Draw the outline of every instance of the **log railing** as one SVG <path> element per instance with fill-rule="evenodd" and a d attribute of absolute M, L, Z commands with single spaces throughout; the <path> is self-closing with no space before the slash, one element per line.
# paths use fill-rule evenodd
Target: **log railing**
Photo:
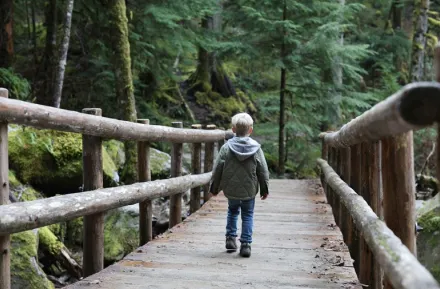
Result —
<path fill-rule="evenodd" d="M 413 161 L 413 139 L 412 130 L 430 126 L 440 121 L 440 84 L 433 82 L 423 82 L 409 85 L 343 126 L 337 131 L 320 134 L 323 141 L 322 158 L 317 160 L 322 172 L 321 180 L 329 203 L 332 207 L 335 220 L 341 231 L 354 261 L 354 266 L 361 283 L 373 289 L 382 288 L 408 289 L 427 288 L 440 288 L 439 285 L 425 267 L 420 264 L 415 256 L 415 183 Z"/>
<path fill-rule="evenodd" d="M 139 203 L 139 244 L 143 245 L 152 239 L 152 200 L 159 197 L 170 196 L 170 213 L 169 228 L 181 222 L 181 194 L 191 189 L 190 211 L 195 213 L 200 207 L 200 187 L 209 184 L 211 173 L 215 142 L 221 143 L 232 136 L 231 131 L 217 130 L 213 124 L 202 130 L 200 125 L 195 125 L 193 129 L 183 129 L 181 122 L 173 123 L 173 127 L 150 125 L 148 120 L 139 120 L 135 123 L 102 117 L 100 108 L 84 109 L 82 113 L 43 106 L 16 100 L 8 99 L 8 91 L 0 87 L 0 254 L 0 289 L 11 289 L 10 272 L 10 234 L 67 221 L 84 216 L 83 265 L 83 276 L 87 277 L 103 269 L 104 251 L 104 213 L 109 210 L 133 204 Z M 44 129 L 50 129 L 83 134 L 83 179 L 85 192 L 71 194 L 33 201 L 9 204 L 8 157 L 8 126 L 12 123 Z M 134 140 L 138 142 L 138 177 L 139 183 L 111 188 L 103 188 L 102 139 Z M 172 179 L 151 181 L 149 153 L 150 143 L 158 141 L 171 142 L 173 146 L 171 155 L 172 159 L 171 173 Z M 191 175 L 182 176 L 182 151 L 183 143 L 193 143 Z M 202 142 L 205 146 L 205 173 L 201 174 L 201 154 Z M 204 200 L 208 200 L 208 195 L 205 191 Z"/>

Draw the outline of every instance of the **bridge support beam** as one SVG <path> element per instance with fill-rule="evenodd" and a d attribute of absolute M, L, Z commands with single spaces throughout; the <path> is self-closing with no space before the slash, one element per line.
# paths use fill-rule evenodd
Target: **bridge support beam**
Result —
<path fill-rule="evenodd" d="M 100 271 L 104 268 L 104 213 L 96 213 L 84 217 L 84 228 L 83 232 L 84 236 L 83 247 L 83 271 L 84 277 L 92 275 Z M 83 135 L 83 177 L 84 191 L 90 191 L 103 188 L 103 172 L 102 149 L 102 141 L 100 137 L 85 135 Z M 98 108 L 86 108 L 81 112 L 97 116 L 102 116 L 102 111 Z"/>
<path fill-rule="evenodd" d="M 142 246 L 148 242 L 152 240 L 152 201 L 150 200 L 139 203 L 139 245 Z M 150 143 L 148 142 L 139 141 L 137 146 L 138 148 L 138 174 L 139 182 L 146 182 L 151 181 L 150 156 Z M 149 125 L 149 119 L 139 119 L 137 122 L 141 124 Z"/>
<path fill-rule="evenodd" d="M 170 197 L 170 206 L 169 225 L 169 229 L 180 223 L 182 219 L 181 217 L 182 205 L 182 193 L 180 193 Z M 173 143 L 172 149 L 171 160 L 171 177 L 177 177 L 181 176 L 182 172 L 182 165 L 183 147 L 183 143 Z M 176 128 L 183 128 L 183 122 L 173 122 L 172 126 Z"/>
<path fill-rule="evenodd" d="M 9 203 L 9 184 L 8 173 L 9 169 L 8 162 L 8 122 L 0 122 L 0 181 L 1 185 L 0 190 L 0 205 L 5 205 Z M 11 288 L 10 271 L 10 260 L 11 256 L 10 245 L 10 235 L 0 236 L 0 288 L 9 289 Z M 8 98 L 8 90 L 0 87 L 0 97 Z"/>

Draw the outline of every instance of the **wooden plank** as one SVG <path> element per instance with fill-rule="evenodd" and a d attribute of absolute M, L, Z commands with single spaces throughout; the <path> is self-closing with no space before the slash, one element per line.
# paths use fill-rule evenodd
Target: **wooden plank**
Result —
<path fill-rule="evenodd" d="M 347 248 L 343 243 L 339 228 L 328 226 L 334 222 L 330 206 L 322 203 L 326 198 L 316 181 L 270 180 L 270 185 L 272 198 L 262 201 L 257 198 L 255 207 L 254 232 L 251 258 L 242 258 L 237 254 L 227 253 L 224 247 L 224 239 L 227 209 L 227 202 L 222 194 L 212 198 L 202 208 L 162 235 L 128 255 L 121 261 L 96 274 L 67 287 L 67 289 L 86 288 L 90 289 L 107 288 L 117 289 L 150 288 L 291 288 L 353 288 L 360 289 Z"/>
<path fill-rule="evenodd" d="M 9 183 L 8 174 L 9 170 L 8 155 L 8 122 L 0 122 L 0 186 L 1 184 L 0 193 L 0 206 L 5 205 L 9 203 Z M 11 288 L 10 269 L 10 260 L 11 256 L 10 247 L 10 235 L 5 235 L 0 237 L 0 288 L 9 289 Z M 0 99 L 4 98 L 8 98 L 8 90 L 0 87 Z"/>
<path fill-rule="evenodd" d="M 83 273 L 85 277 L 89 276 L 104 269 L 104 212 L 98 212 L 84 217 L 83 225 L 84 229 L 83 240 Z M 102 143 L 101 138 L 94 136 L 83 135 L 82 139 L 83 147 L 83 177 L 84 191 L 90 191 L 103 188 L 103 171 L 102 148 Z M 83 113 L 98 116 L 102 116 L 102 110 L 98 108 L 88 108 L 83 109 Z"/>
<path fill-rule="evenodd" d="M 152 200 L 147 200 L 139 203 L 139 244 L 143 245 L 152 240 Z M 138 142 L 138 172 L 139 182 L 146 182 L 151 181 L 150 156 L 150 142 Z M 138 123 L 149 125 L 149 119 L 138 119 Z"/>
<path fill-rule="evenodd" d="M 182 221 L 181 213 L 182 209 L 182 191 L 170 197 L 170 203 L 169 228 L 171 228 L 178 224 Z M 183 147 L 183 143 L 173 143 L 171 155 L 171 177 L 173 178 L 178 177 L 182 175 L 182 165 Z M 173 122 L 172 125 L 173 127 L 183 129 L 183 122 Z"/>

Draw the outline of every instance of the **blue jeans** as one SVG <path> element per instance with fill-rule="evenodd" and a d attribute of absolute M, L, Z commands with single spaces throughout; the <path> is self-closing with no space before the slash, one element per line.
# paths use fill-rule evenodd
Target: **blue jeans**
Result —
<path fill-rule="evenodd" d="M 227 217 L 226 236 L 237 237 L 237 226 L 238 216 L 240 213 L 240 209 L 241 207 L 242 230 L 240 240 L 241 243 L 252 243 L 253 221 L 253 217 L 255 202 L 255 198 L 253 199 L 244 201 L 236 200 L 232 200 L 228 199 L 228 212 Z"/>

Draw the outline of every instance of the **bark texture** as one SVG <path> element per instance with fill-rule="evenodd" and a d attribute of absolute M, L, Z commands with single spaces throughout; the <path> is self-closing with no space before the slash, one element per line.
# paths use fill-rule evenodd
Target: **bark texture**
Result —
<path fill-rule="evenodd" d="M 122 119 L 132 122 L 137 122 L 137 116 L 135 104 L 134 91 L 131 67 L 130 45 L 129 41 L 128 22 L 126 14 L 126 7 L 125 0 L 109 0 L 108 3 L 110 14 L 110 19 L 112 34 L 111 41 L 114 54 L 114 67 L 116 82 L 116 86 L 117 96 L 122 113 Z M 122 177 L 127 185 L 137 181 L 137 143 L 128 141 L 125 144 L 126 163 L 125 161 Z"/>
<path fill-rule="evenodd" d="M 45 50 L 42 62 L 42 72 L 43 82 L 42 87 L 40 91 L 36 96 L 36 102 L 39 104 L 52 106 L 53 102 L 52 95 L 53 97 L 54 70 L 55 72 L 56 65 L 57 23 L 57 0 L 50 0 L 46 8 L 45 17 L 45 21 L 47 26 L 46 31 L 46 37 Z"/>
<path fill-rule="evenodd" d="M 346 147 L 366 141 L 376 141 L 388 136 L 400 134 L 415 129 L 431 125 L 440 118 L 440 111 L 438 108 L 440 104 L 440 100 L 438 96 L 440 92 L 440 85 L 436 83 L 424 83 L 419 83 L 409 84 L 385 100 L 377 104 L 369 110 L 343 126 L 339 131 L 330 133 L 322 133 L 321 135 L 329 146 L 342 147 Z"/>
<path fill-rule="evenodd" d="M 278 167 L 278 171 L 279 175 L 284 174 L 285 170 L 285 108 L 286 78 L 287 78 L 286 73 L 287 73 L 285 68 L 281 68 L 280 92 L 280 101 L 279 124 L 279 148 Z M 286 50 L 284 38 L 281 47 L 281 54 L 280 56 L 282 62 L 285 56 Z M 285 0 L 284 3 L 282 20 L 285 21 L 287 16 L 287 5 Z M 285 31 L 283 33 L 285 36 Z"/>
<path fill-rule="evenodd" d="M 423 80 L 424 75 L 424 70 L 426 47 L 427 38 L 426 36 L 428 29 L 428 13 L 430 1 L 428 0 L 419 0 L 415 1 L 414 14 L 414 29 L 412 55 L 411 76 L 411 80 L 414 82 Z"/>
<path fill-rule="evenodd" d="M 198 142 L 212 142 L 233 137 L 233 133 L 229 131 L 214 130 L 214 131 L 183 129 L 179 129 L 163 126 L 152 125 L 148 126 L 140 124 L 108 118 L 89 115 L 72 111 L 53 108 L 16 100 L 0 98 L 0 121 L 7 121 L 11 123 L 24 125 L 44 129 L 51 129 L 68 132 L 73 132 L 106 138 L 126 140 L 147 141 L 153 142 L 158 141 L 193 143 Z"/>
<path fill-rule="evenodd" d="M 59 196 L 33 201 L 10 204 L 0 207 L 0 236 L 4 236 L 8 234 L 24 231 L 70 220 L 83 216 L 118 208 L 161 197 L 165 197 L 184 192 L 198 186 L 201 186 L 209 183 L 212 173 L 205 173 L 198 175 L 189 175 L 165 180 L 161 180 L 111 188 L 100 189 L 92 191 Z"/>
<path fill-rule="evenodd" d="M 13 0 L 2 0 L 0 3 L 0 22 L 1 20 L 0 27 L 0 67 L 9 67 L 13 54 L 14 49 L 13 44 Z"/>
<path fill-rule="evenodd" d="M 433 277 L 424 266 L 420 264 L 416 258 L 393 232 L 381 221 L 362 197 L 360 196 L 347 185 L 324 160 L 318 158 L 318 163 L 323 171 L 326 182 L 340 198 L 342 202 L 347 208 L 357 227 L 362 234 L 365 240 L 382 269 L 391 282 L 394 288 L 408 289 L 419 288 L 427 288 L 440 289 L 439 285 Z"/>
<path fill-rule="evenodd" d="M 60 46 L 59 60 L 57 69 L 55 71 L 54 83 L 53 92 L 53 106 L 57 108 L 61 107 L 60 106 L 62 93 L 63 84 L 64 80 L 65 68 L 67 61 L 67 57 L 69 45 L 71 28 L 72 15 L 74 3 L 74 0 L 68 0 L 66 10 L 66 15 L 65 19 L 63 32 L 64 36 Z"/>

